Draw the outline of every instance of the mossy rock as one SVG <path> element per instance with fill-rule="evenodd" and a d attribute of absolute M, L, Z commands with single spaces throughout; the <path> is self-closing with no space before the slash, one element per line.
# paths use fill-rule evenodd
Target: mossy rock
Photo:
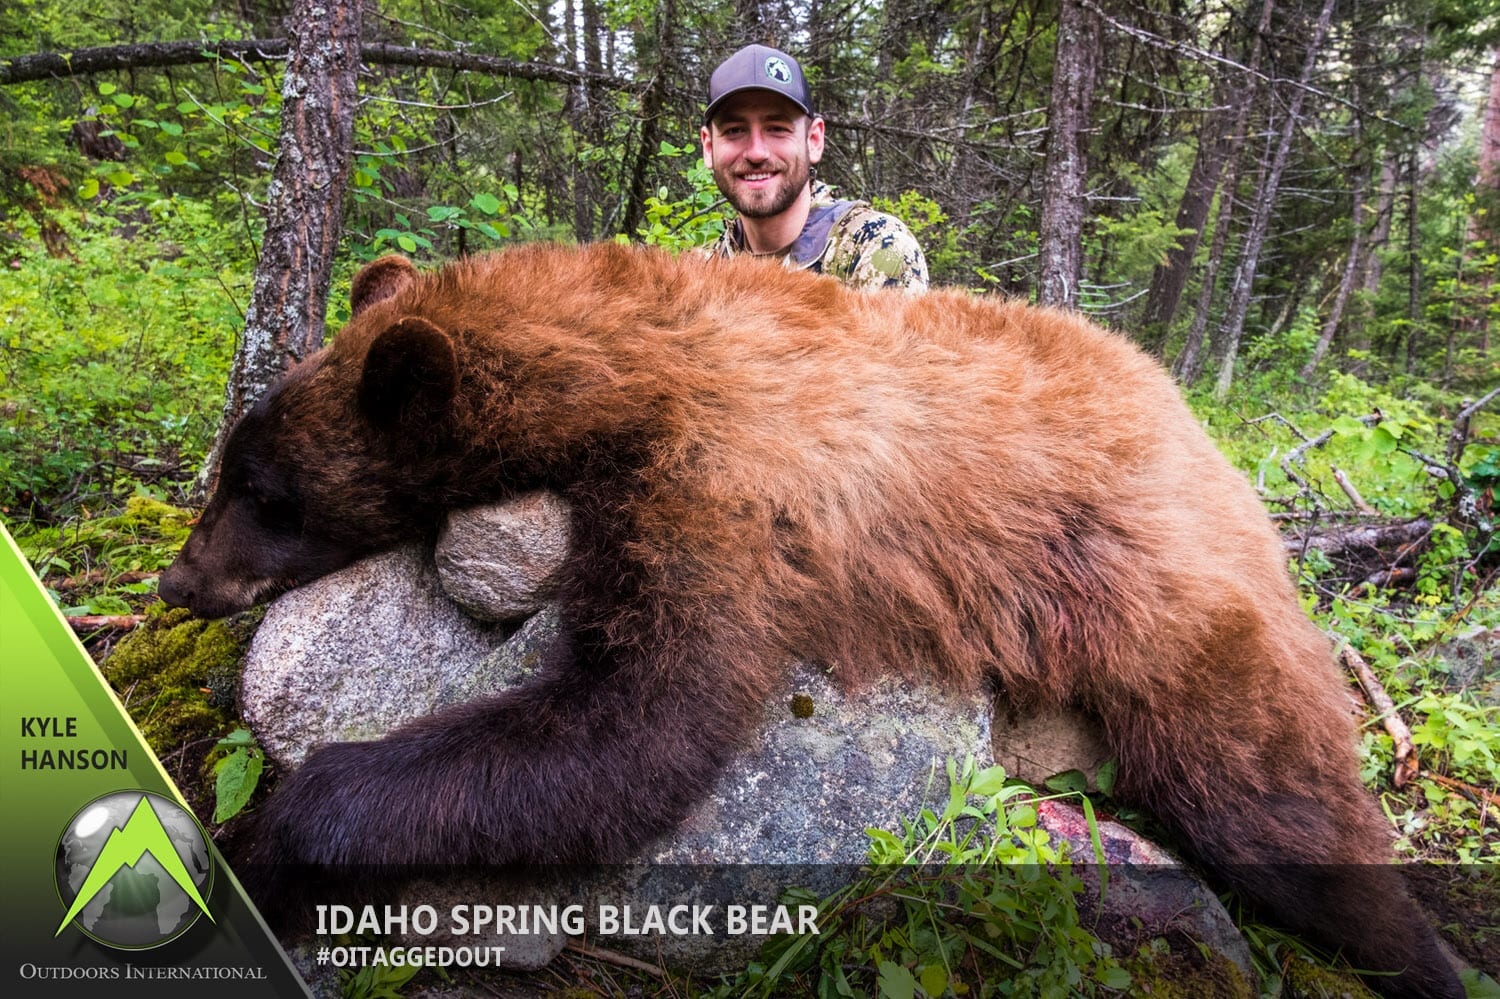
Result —
<path fill-rule="evenodd" d="M 1240 967 L 1226 957 L 1186 941 L 1175 951 L 1164 939 L 1157 939 L 1140 948 L 1135 955 L 1121 962 L 1133 977 L 1129 993 L 1133 996 L 1149 996 L 1155 999 L 1256 999 L 1259 993 L 1246 979 Z"/>
<path fill-rule="evenodd" d="M 1282 995 L 1285 999 L 1379 999 L 1376 995 L 1357 978 L 1351 974 L 1329 968 L 1299 956 L 1289 961 L 1284 971 Z"/>
<path fill-rule="evenodd" d="M 224 733 L 234 719 L 234 691 L 247 634 L 222 620 L 208 621 L 192 618 L 185 609 L 167 609 L 158 604 L 149 612 L 146 621 L 120 643 L 102 666 L 103 675 L 117 692 L 154 751 L 163 757 L 190 742 Z"/>

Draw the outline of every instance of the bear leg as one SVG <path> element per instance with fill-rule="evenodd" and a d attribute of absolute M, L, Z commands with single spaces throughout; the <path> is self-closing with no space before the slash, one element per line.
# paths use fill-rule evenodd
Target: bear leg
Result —
<path fill-rule="evenodd" d="M 1261 754 L 1262 767 L 1246 768 L 1249 751 L 1213 761 L 1213 741 L 1195 737 L 1206 728 L 1156 716 L 1150 720 L 1156 740 L 1147 737 L 1147 760 L 1140 759 L 1142 730 L 1137 728 L 1130 741 L 1113 741 L 1121 762 L 1120 796 L 1141 802 L 1177 832 L 1195 859 L 1285 926 L 1342 953 L 1353 969 L 1371 973 L 1365 983 L 1384 995 L 1422 999 L 1462 999 L 1465 993 L 1428 920 L 1406 893 L 1399 868 L 1389 862 L 1390 838 L 1380 814 L 1355 776 L 1351 753 L 1346 775 L 1315 760 L 1299 766 Z"/>
<path fill-rule="evenodd" d="M 378 741 L 334 744 L 315 751 L 299 769 L 283 779 L 258 820 L 247 859 L 262 870 L 261 882 L 272 884 L 276 868 L 386 866 L 387 872 L 422 865 L 481 865 L 624 861 L 650 839 L 673 828 L 706 794 L 760 707 L 760 692 L 748 685 L 726 684 L 717 669 L 729 649 L 744 650 L 746 644 L 721 635 L 641 643 L 578 639 L 530 684 L 414 721 Z"/>

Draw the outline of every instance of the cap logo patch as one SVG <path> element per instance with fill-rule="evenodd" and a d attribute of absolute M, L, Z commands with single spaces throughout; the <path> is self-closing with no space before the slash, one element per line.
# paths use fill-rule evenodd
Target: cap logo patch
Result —
<path fill-rule="evenodd" d="M 764 69 L 767 77 L 782 84 L 786 84 L 790 82 L 792 74 L 789 66 L 784 60 L 778 57 L 773 56 L 767 58 Z"/>

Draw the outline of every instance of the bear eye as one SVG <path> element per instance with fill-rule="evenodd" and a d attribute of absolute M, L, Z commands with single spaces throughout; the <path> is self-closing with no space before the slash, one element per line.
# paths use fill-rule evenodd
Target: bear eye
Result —
<path fill-rule="evenodd" d="M 302 520 L 300 506 L 293 500 L 261 494 L 254 497 L 256 519 L 264 526 L 271 529 L 290 531 L 300 530 Z"/>

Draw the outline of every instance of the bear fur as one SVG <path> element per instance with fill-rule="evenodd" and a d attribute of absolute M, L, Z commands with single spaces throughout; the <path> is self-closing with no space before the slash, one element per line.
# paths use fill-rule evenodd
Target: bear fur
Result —
<path fill-rule="evenodd" d="M 242 419 L 226 448 L 218 490 L 160 589 L 164 599 L 210 617 L 234 612 L 409 538 L 433 536 L 446 511 L 548 487 L 571 501 L 574 539 L 560 598 L 572 642 L 532 685 L 420 720 L 377 742 L 328 745 L 285 779 L 265 810 L 255 851 L 261 860 L 323 864 L 552 862 L 625 859 L 684 817 L 758 720 L 768 687 L 793 658 L 817 659 L 854 686 L 872 669 L 906 671 L 957 686 L 996 680 L 1013 704 L 1078 708 L 1098 718 L 1120 765 L 1115 793 L 1166 821 L 1200 862 L 1292 926 L 1342 950 L 1356 967 L 1395 973 L 1371 982 L 1391 995 L 1454 997 L 1464 994 L 1389 861 L 1388 831 L 1357 776 L 1352 711 L 1324 638 L 1300 611 L 1277 538 L 1252 490 L 1213 447 L 1158 366 L 1125 341 L 1074 315 L 946 291 L 915 298 L 849 291 L 836 282 L 740 259 L 713 263 L 613 245 L 517 248 L 420 275 L 400 257 L 375 261 L 355 281 L 352 320 L 329 347 L 298 365 Z"/>

